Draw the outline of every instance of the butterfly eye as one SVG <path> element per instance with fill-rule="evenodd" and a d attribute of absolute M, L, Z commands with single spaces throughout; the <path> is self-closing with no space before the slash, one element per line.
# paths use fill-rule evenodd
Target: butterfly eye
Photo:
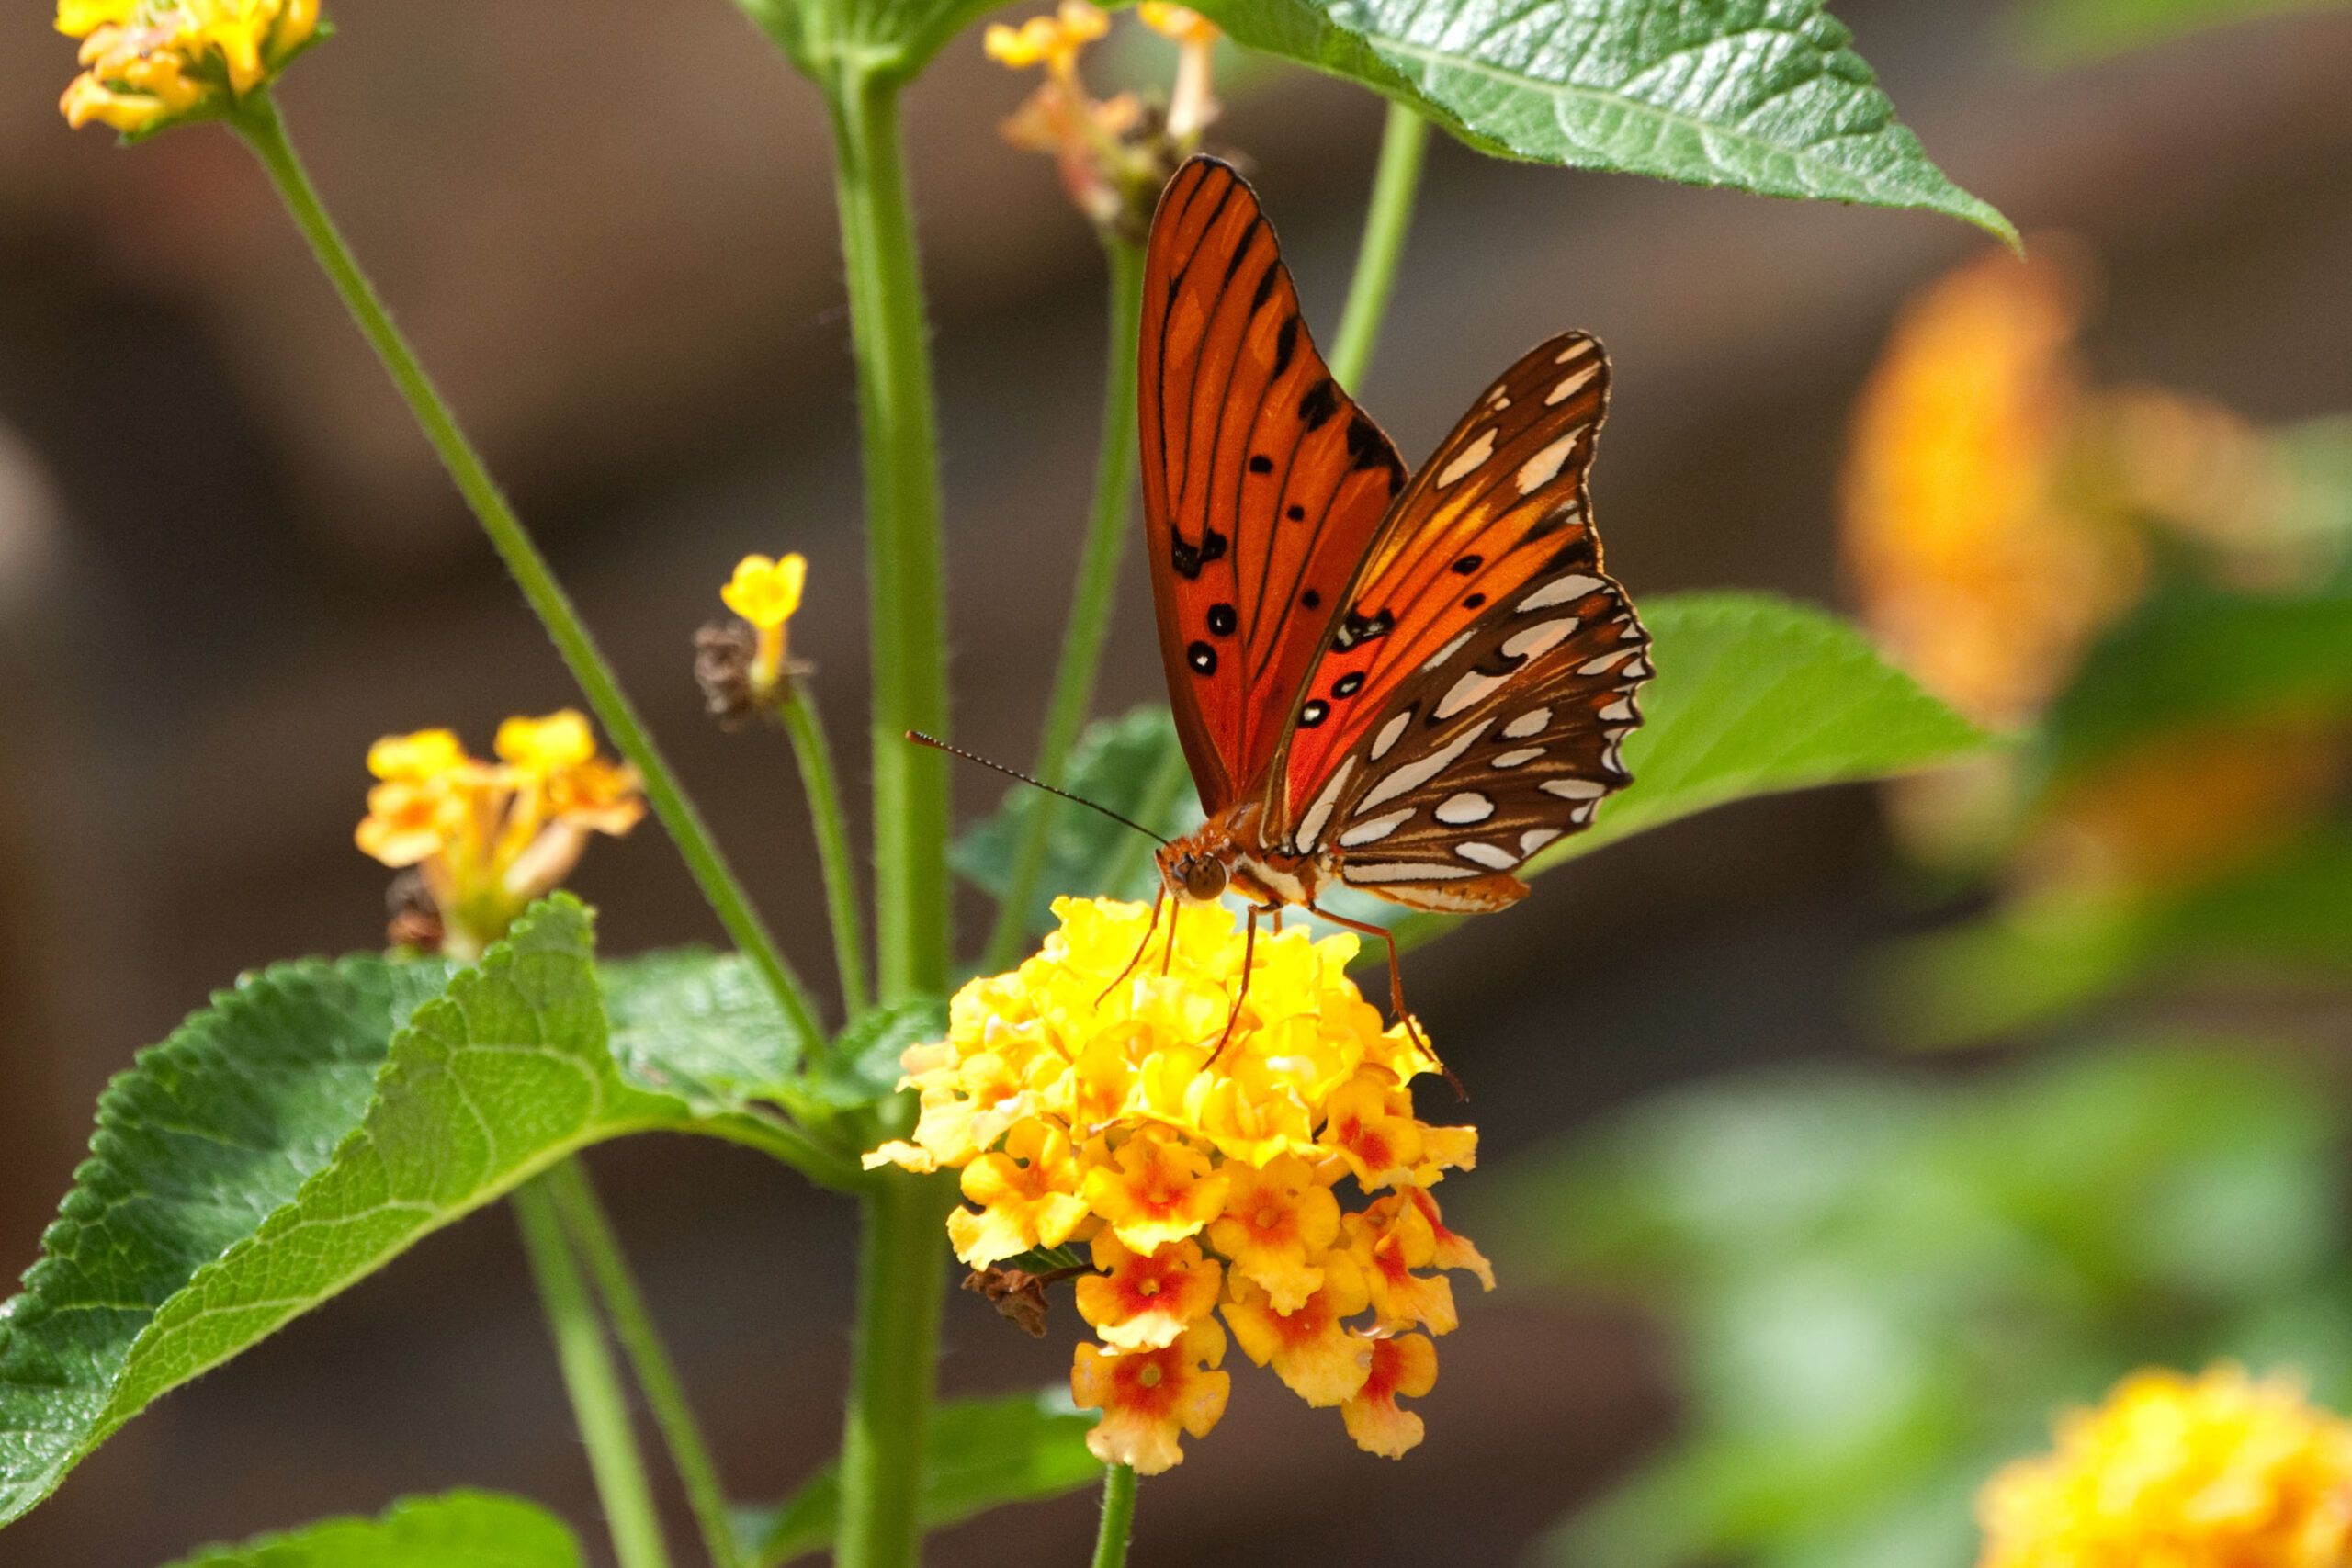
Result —
<path fill-rule="evenodd" d="M 1187 857 L 1180 865 L 1179 871 L 1186 896 L 1198 902 L 1210 902 L 1221 897 L 1228 882 L 1225 865 L 1218 860 L 1204 856 Z"/>

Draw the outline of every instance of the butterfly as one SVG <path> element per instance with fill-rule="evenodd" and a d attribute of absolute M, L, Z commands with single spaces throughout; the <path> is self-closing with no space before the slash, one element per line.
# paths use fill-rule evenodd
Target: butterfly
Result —
<path fill-rule="evenodd" d="M 1337 383 L 1315 347 L 1274 235 L 1250 185 L 1220 160 L 1191 158 L 1163 189 L 1148 242 L 1139 362 L 1144 524 L 1161 652 L 1178 732 L 1207 820 L 1158 852 L 1162 897 L 1205 903 L 1235 892 L 1250 904 L 1250 942 L 1260 914 L 1295 906 L 1387 942 L 1394 1010 L 1406 1020 L 1393 933 L 1320 908 L 1327 888 L 1353 887 L 1418 910 L 1464 913 L 1499 910 L 1531 891 L 1513 871 L 1550 843 L 1590 825 L 1600 800 L 1631 782 L 1620 749 L 1641 720 L 1636 692 L 1653 673 L 1647 636 L 1623 589 L 1605 572 L 1585 481 L 1608 400 L 1609 360 L 1596 339 L 1573 332 L 1542 343 L 1487 389 L 1420 468 L 1408 474 L 1390 439 Z"/>

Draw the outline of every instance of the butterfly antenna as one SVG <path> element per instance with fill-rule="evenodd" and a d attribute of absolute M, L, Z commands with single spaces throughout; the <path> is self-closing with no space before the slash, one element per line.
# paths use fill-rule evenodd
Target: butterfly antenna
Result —
<path fill-rule="evenodd" d="M 908 730 L 906 739 L 975 763 L 1062 798 L 1088 807 L 1164 845 L 1170 841 L 1144 825 L 1107 807 L 918 731 Z"/>

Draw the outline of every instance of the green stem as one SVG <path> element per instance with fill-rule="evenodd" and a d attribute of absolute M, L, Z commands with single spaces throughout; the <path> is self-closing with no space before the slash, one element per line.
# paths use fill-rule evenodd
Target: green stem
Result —
<path fill-rule="evenodd" d="M 1110 277 L 1107 380 L 1089 525 L 1035 767 L 1036 777 L 1057 786 L 1091 705 L 1127 533 L 1128 497 L 1136 451 L 1136 371 L 1144 253 L 1141 247 L 1113 234 L 1104 241 Z M 1017 961 L 1028 933 L 1028 909 L 1046 860 L 1050 828 L 1060 801 L 1039 791 L 1032 803 L 984 958 L 985 972 L 1007 971 Z"/>
<path fill-rule="evenodd" d="M 1137 1491 L 1137 1475 L 1132 1467 L 1123 1464 L 1106 1466 L 1098 1540 L 1091 1562 L 1092 1568 L 1125 1568 L 1131 1534 Z"/>
<path fill-rule="evenodd" d="M 1344 387 L 1359 391 L 1375 348 L 1396 278 L 1398 263 L 1410 223 L 1429 137 L 1430 121 L 1403 104 L 1389 103 L 1375 179 L 1353 278 L 1329 364 L 1333 376 Z"/>
<path fill-rule="evenodd" d="M 920 1560 L 920 1507 L 926 1434 L 935 1387 L 935 1359 L 948 1253 L 943 1226 L 956 1190 L 946 1179 L 888 1171 L 877 1174 L 864 1204 L 858 1288 L 859 1317 L 841 1464 L 841 1517 L 836 1546 L 836 1568 L 910 1568 Z"/>
<path fill-rule="evenodd" d="M 812 1053 L 822 1050 L 822 1032 L 807 994 L 752 905 L 690 800 L 685 795 L 565 592 L 397 328 L 327 213 L 289 141 L 274 104 L 265 93 L 244 98 L 232 124 L 255 153 L 358 328 L 369 342 L 458 488 L 550 637 L 616 749 L 638 769 L 647 798 L 731 940 L 759 969 Z"/>
<path fill-rule="evenodd" d="M 887 1004 L 945 989 L 950 962 L 947 779 L 944 755 L 905 740 L 910 728 L 944 738 L 946 716 L 944 573 L 934 412 L 922 292 L 900 135 L 899 79 L 843 56 L 828 84 L 834 138 L 838 198 L 859 394 L 868 537 L 873 679 L 872 725 L 879 993 Z"/>
<path fill-rule="evenodd" d="M 570 1245 L 551 1187 L 552 1171 L 514 1190 L 513 1203 L 555 1345 L 561 1371 L 589 1459 L 620 1568 L 668 1568 L 668 1555 L 618 1371 Z"/>
<path fill-rule="evenodd" d="M 807 795 L 831 919 L 839 979 L 848 1017 L 853 1022 L 871 1007 L 854 855 L 843 813 L 831 750 L 812 695 L 804 685 L 788 695 L 780 709 Z"/>
<path fill-rule="evenodd" d="M 700 1528 L 713 1568 L 751 1568 L 732 1528 L 726 1497 L 708 1448 L 684 1393 L 675 1365 L 657 1330 L 629 1265 L 582 1166 L 576 1158 L 552 1168 L 538 1183 L 551 1197 L 572 1248 L 583 1262 L 667 1449 Z"/>

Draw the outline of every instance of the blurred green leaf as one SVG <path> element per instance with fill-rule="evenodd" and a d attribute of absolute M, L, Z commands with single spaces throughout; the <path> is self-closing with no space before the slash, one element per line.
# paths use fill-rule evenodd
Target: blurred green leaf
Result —
<path fill-rule="evenodd" d="M 2195 32 L 2265 15 L 2342 4 L 2344 0 L 2030 0 L 2018 13 L 2033 53 L 2047 64 L 2061 65 L 2080 62 L 2165 42 Z"/>
<path fill-rule="evenodd" d="M 1149 899 L 1160 884 L 1149 839 L 1094 811 L 1050 797 L 1029 785 L 1013 785 L 997 813 L 958 840 L 950 854 L 955 870 L 993 896 L 1002 897 L 1022 836 L 1034 813 L 1050 802 L 1055 810 L 1047 836 L 1048 853 L 1028 923 L 1033 936 L 1052 929 L 1051 899 L 1063 894 Z M 1166 706 L 1149 706 L 1088 726 L 1072 750 L 1064 786 L 1171 839 L 1197 826 L 1202 817 L 1171 716 Z"/>
<path fill-rule="evenodd" d="M 2049 1026 L 2132 989 L 2222 981 L 2284 982 L 2352 979 L 2352 835 L 2331 828 L 2296 841 L 2283 852 L 2186 888 L 2096 900 L 2030 900 L 2000 908 L 1978 919 L 1895 944 L 1879 960 L 1871 984 L 1874 1013 L 1891 1038 L 1906 1046 L 1929 1049 L 1981 1044 Z"/>
<path fill-rule="evenodd" d="M 944 998 L 918 997 L 891 1007 L 877 1009 L 842 1032 L 832 1044 L 822 1069 L 792 1086 L 782 1099 L 797 1111 L 814 1117 L 869 1108 L 896 1093 L 902 1072 L 899 1059 L 910 1045 L 945 1038 L 948 1007 Z"/>
<path fill-rule="evenodd" d="M 2052 781 L 2066 781 L 2151 738 L 2219 721 L 2236 723 L 2274 716 L 2332 712 L 2352 716 L 2352 589 L 2304 595 L 2242 593 L 2177 580 L 2162 584 L 2140 607 L 2099 640 L 2047 717 L 2037 762 Z"/>
<path fill-rule="evenodd" d="M 938 1407 L 933 1419 L 921 1507 L 922 1529 L 939 1529 L 1006 1504 L 1050 1499 L 1099 1482 L 1103 1467 L 1084 1446 L 1094 1417 L 1076 1412 L 1065 1391 L 948 1402 Z M 761 1568 L 772 1568 L 825 1550 L 831 1544 L 839 1506 L 838 1466 L 828 1466 L 785 1503 L 773 1509 L 748 1511 L 739 1519 L 740 1534 Z"/>
<path fill-rule="evenodd" d="M 1661 596 L 1643 604 L 1658 673 L 1641 694 L 1645 721 L 1623 747 L 1635 784 L 1603 806 L 1592 829 L 1561 840 L 1532 860 L 1521 875 L 1537 874 L 1640 831 L 1743 798 L 1919 771 L 1987 750 L 1993 741 L 1878 656 L 1856 627 L 1826 612 L 1761 594 L 1708 593 Z M 1453 918 L 1399 912 L 1387 916 L 1402 942 L 1421 942 L 1456 923 Z"/>
<path fill-rule="evenodd" d="M 561 895 L 533 908 L 477 967 L 364 957 L 277 965 L 222 994 L 113 1083 L 101 1100 L 92 1148 L 19 1295 L 0 1309 L 0 1523 L 34 1506 L 87 1453 L 162 1393 L 223 1361 L 566 1154 L 601 1139 L 652 1129 L 703 1132 L 746 1142 L 848 1182 L 855 1168 L 743 1105 L 743 1091 L 779 1074 L 795 1057 L 789 1036 L 745 998 L 729 962 L 685 954 L 619 967 L 616 989 L 629 1022 L 612 1050 L 584 906 Z M 752 1031 L 727 1043 L 722 1016 Z"/>
<path fill-rule="evenodd" d="M 2044 1441 L 2050 1416 L 2140 1363 L 2196 1367 L 2233 1355 L 2262 1368 L 2286 1360 L 2334 1388 L 2352 1367 L 2338 1158 L 2345 1127 L 2337 1098 L 2278 1058 L 2241 1047 L 2148 1043 L 2134 1048 L 2050 1056 L 1991 1080 L 1932 1083 L 1891 1074 L 1775 1074 L 1682 1092 L 1644 1106 L 1569 1146 L 1484 1179 L 1464 1219 L 1510 1275 L 1623 1290 L 1664 1314 L 1680 1346 L 1685 1397 L 1682 1438 L 1552 1541 L 1552 1561 L 1600 1568 L 1686 1568 L 1726 1562 L 1792 1568 L 1966 1568 L 1973 1550 L 1968 1499 L 1996 1462 Z"/>
<path fill-rule="evenodd" d="M 1851 34 L 1815 0 L 1543 0 L 1511 6 L 1477 0 L 1204 0 L 1199 7 L 1245 46 L 1354 81 L 1419 109 L 1475 148 L 1501 156 L 1788 197 L 1928 209 L 1961 218 L 2014 243 L 2016 231 L 1995 209 L 1955 186 L 1928 159 L 1851 46 Z"/>
<path fill-rule="evenodd" d="M 435 1496 L 403 1499 L 376 1519 L 337 1518 L 232 1547 L 215 1547 L 181 1561 L 173 1568 L 580 1568 L 585 1561 L 571 1530 L 560 1520 L 530 1502 L 492 1494 L 463 1490 Z"/>

